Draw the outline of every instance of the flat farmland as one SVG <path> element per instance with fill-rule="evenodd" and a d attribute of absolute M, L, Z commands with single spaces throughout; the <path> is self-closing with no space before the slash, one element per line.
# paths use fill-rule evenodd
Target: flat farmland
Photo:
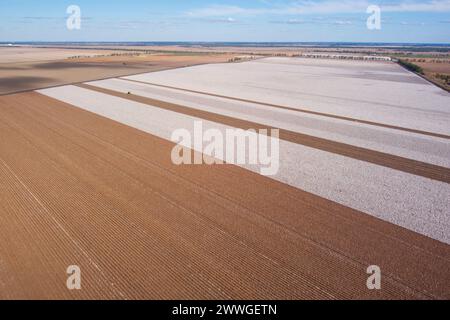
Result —
<path fill-rule="evenodd" d="M 26 62 L 39 62 L 46 61 L 61 60 L 76 56 L 82 56 L 91 57 L 114 53 L 119 51 L 115 50 L 106 50 L 84 49 L 55 48 L 39 48 L 28 46 L 0 46 L 0 58 L 1 64 L 7 64 Z"/>
<path fill-rule="evenodd" d="M 395 65 L 388 63 L 272 58 L 234 64 L 210 64 L 96 81 L 0 96 L 0 298 L 117 299 L 449 299 L 450 265 L 450 114 L 448 93 Z M 192 132 L 194 121 L 202 121 L 205 127 L 223 131 L 230 128 L 251 129 L 280 128 L 280 166 L 277 176 L 260 176 L 258 168 L 250 165 L 174 165 L 171 159 L 171 133 L 180 127 Z M 66 287 L 68 265 L 79 265 L 82 271 L 83 289 L 69 292 Z M 367 267 L 378 265 L 382 271 L 382 290 L 367 290 Z"/>
<path fill-rule="evenodd" d="M 229 65 L 207 65 L 196 68 L 180 69 L 162 73 L 152 73 L 133 76 L 126 79 L 219 95 L 227 97 L 257 101 L 325 114 L 375 122 L 397 126 L 407 127 L 450 135 L 448 105 L 449 94 L 393 63 L 354 61 L 290 58 L 271 58 L 244 63 Z"/>
<path fill-rule="evenodd" d="M 450 91 L 450 81 L 449 83 L 450 75 L 450 60 L 446 60 L 446 62 L 441 62 L 439 63 L 430 61 L 422 62 L 414 62 L 424 70 L 424 73 L 427 78 L 428 79 L 444 88 L 448 91 Z"/>
<path fill-rule="evenodd" d="M 415 62 L 416 64 L 420 66 L 425 70 L 431 73 L 448 74 L 450 74 L 450 61 L 446 62 L 439 63 L 433 62 Z"/>
<path fill-rule="evenodd" d="M 112 50 L 79 49 L 12 47 L 0 47 L 0 94 L 7 94 L 55 86 L 80 82 L 162 70 L 206 63 L 225 62 L 233 55 L 225 54 L 147 54 L 140 52 L 129 52 L 118 49 Z"/>

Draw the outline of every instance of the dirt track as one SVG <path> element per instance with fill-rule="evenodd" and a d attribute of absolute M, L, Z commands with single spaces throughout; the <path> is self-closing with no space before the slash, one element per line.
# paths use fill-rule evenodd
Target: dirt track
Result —
<path fill-rule="evenodd" d="M 0 97 L 0 220 L 0 298 L 241 298 L 245 299 L 318 298 L 450 298 L 449 284 L 450 248 L 444 244 L 313 195 L 234 166 L 174 166 L 170 159 L 172 143 L 35 93 Z M 78 292 L 68 291 L 65 286 L 67 265 L 77 264 L 82 268 L 83 289 Z M 383 271 L 383 286 L 381 291 L 370 291 L 366 288 L 367 266 L 377 264 Z"/>

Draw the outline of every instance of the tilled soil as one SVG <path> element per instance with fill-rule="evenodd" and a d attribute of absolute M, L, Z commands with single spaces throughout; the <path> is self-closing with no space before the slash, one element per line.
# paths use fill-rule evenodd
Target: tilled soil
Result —
<path fill-rule="evenodd" d="M 450 251 L 449 246 L 314 195 L 231 165 L 174 166 L 170 158 L 172 143 L 36 93 L 25 93 L 0 97 L 0 298 L 31 298 L 46 299 L 55 298 L 202 299 L 341 299 L 450 298 Z M 366 268 L 371 265 L 379 265 L 382 271 L 382 289 L 373 291 L 366 288 Z M 79 265 L 82 271 L 82 291 L 69 291 L 66 287 L 68 265 Z"/>

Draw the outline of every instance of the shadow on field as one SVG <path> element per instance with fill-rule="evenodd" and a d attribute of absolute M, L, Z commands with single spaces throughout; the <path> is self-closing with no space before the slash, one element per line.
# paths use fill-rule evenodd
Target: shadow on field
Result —
<path fill-rule="evenodd" d="M 25 90 L 30 88 L 39 87 L 42 83 L 54 81 L 56 79 L 44 77 L 22 76 L 17 76 L 15 77 L 0 77 L 0 94 L 12 91 L 16 91 Z"/>
<path fill-rule="evenodd" d="M 135 69 L 139 68 L 143 66 L 147 67 L 157 65 L 150 63 L 137 63 L 115 62 L 107 62 L 103 63 L 95 62 L 47 62 L 45 63 L 35 63 L 31 64 L 27 63 L 23 63 L 11 65 L 6 64 L 4 65 L 0 65 L 0 71 L 7 71 L 30 70 L 53 70 L 76 69 L 87 69 L 91 68 L 112 69 L 126 68 Z"/>
<path fill-rule="evenodd" d="M 32 67 L 36 69 L 47 70 L 53 70 L 83 68 L 89 69 L 90 68 L 103 68 L 107 69 L 116 68 L 125 68 L 123 67 L 132 68 L 139 68 L 139 66 L 134 65 L 126 63 L 92 63 L 70 62 L 52 62 L 48 63 L 37 64 Z"/>

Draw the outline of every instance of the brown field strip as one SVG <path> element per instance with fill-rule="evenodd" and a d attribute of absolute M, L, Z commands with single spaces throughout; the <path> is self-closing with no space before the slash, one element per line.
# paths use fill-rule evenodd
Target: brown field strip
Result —
<path fill-rule="evenodd" d="M 381 152 L 325 139 L 283 129 L 280 129 L 280 138 L 284 140 L 310 147 L 356 159 L 387 167 L 405 172 L 448 183 L 450 183 L 450 169 L 444 167 Z M 168 110 L 239 128 L 246 129 L 268 129 L 266 125 L 239 119 L 214 113 L 196 109 L 150 98 L 140 96 L 132 94 L 128 94 L 84 84 L 77 85 L 83 88 L 150 105 Z"/>
<path fill-rule="evenodd" d="M 0 189 L 1 204 L 0 219 L 0 298 L 68 298 L 174 298 L 187 299 L 210 298 L 274 299 L 331 298 L 450 298 L 449 282 L 450 254 L 449 246 L 335 203 L 234 166 L 174 166 L 169 156 L 175 144 L 36 93 L 0 97 L 0 175 L 3 182 Z M 69 264 L 79 264 L 83 271 L 83 289 L 75 294 L 65 289 L 65 270 Z M 367 267 L 373 264 L 379 265 L 383 273 L 383 286 L 381 291 L 370 291 L 366 289 Z"/>
<path fill-rule="evenodd" d="M 164 88 L 187 92 L 192 93 L 205 95 L 237 101 L 272 107 L 286 110 L 309 114 L 342 120 L 364 124 L 374 126 L 398 130 L 446 139 L 450 139 L 450 136 L 436 133 L 419 130 L 397 126 L 390 125 L 377 122 L 370 121 L 335 115 L 331 114 L 296 108 L 252 100 L 233 97 L 221 95 L 205 92 L 187 89 L 164 85 L 135 80 L 122 77 L 120 79 L 122 80 Z"/>

